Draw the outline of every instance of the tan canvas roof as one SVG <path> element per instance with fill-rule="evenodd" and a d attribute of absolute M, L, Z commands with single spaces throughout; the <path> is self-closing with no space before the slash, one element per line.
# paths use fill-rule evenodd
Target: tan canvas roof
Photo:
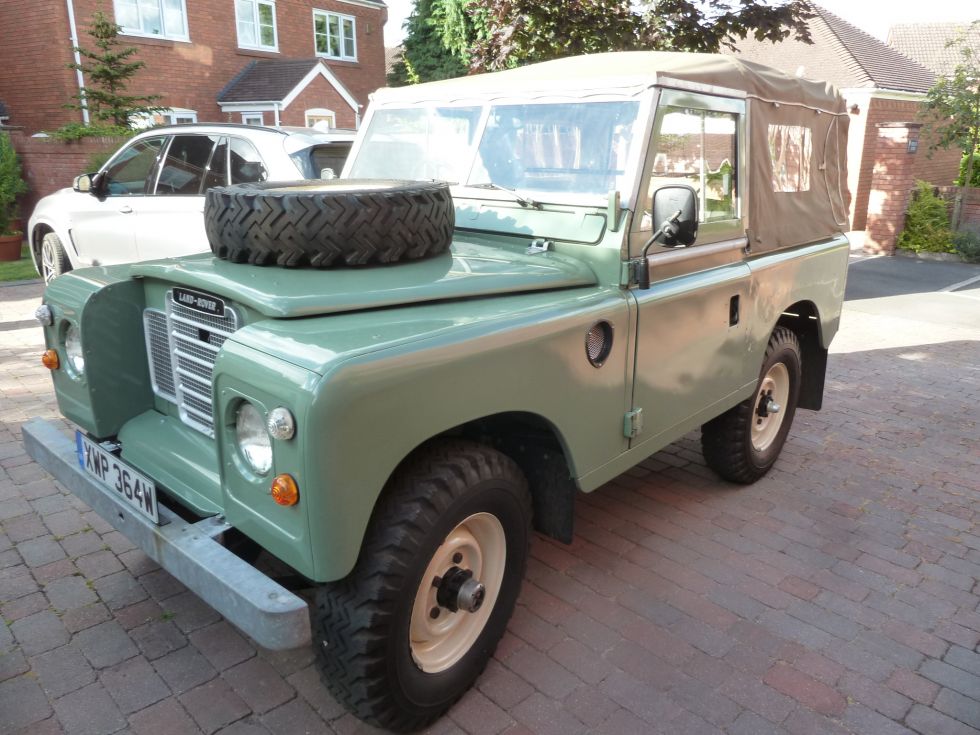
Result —
<path fill-rule="evenodd" d="M 771 68 L 746 60 L 722 54 L 708 54 L 639 51 L 596 54 L 550 61 L 490 74 L 482 74 L 418 85 L 378 90 L 372 100 L 377 104 L 442 101 L 522 94 L 534 92 L 578 94 L 583 96 L 604 90 L 637 91 L 659 84 L 670 86 L 672 80 L 725 88 L 744 93 L 748 96 L 790 104 L 799 104 L 834 112 L 844 112 L 843 103 L 832 85 L 793 77 Z"/>

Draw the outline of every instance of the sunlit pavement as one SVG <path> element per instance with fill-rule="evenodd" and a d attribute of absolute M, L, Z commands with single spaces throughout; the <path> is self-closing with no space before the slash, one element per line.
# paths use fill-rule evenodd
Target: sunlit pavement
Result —
<path fill-rule="evenodd" d="M 694 434 L 578 502 L 576 540 L 570 547 L 536 538 L 521 603 L 495 658 L 475 687 L 432 732 L 634 733 L 973 733 L 980 727 L 980 586 L 980 267 L 859 257 L 851 267 L 848 300 L 830 361 L 824 411 L 799 413 L 784 453 L 771 475 L 745 489 L 721 482 L 704 466 Z M 58 417 L 49 378 L 38 362 L 42 335 L 32 320 L 40 286 L 0 286 L 0 614 L 0 732 L 56 733 L 303 733 L 371 731 L 342 710 L 320 686 L 308 651 L 278 654 L 260 650 L 57 485 L 23 453 L 19 425 L 30 416 Z"/>

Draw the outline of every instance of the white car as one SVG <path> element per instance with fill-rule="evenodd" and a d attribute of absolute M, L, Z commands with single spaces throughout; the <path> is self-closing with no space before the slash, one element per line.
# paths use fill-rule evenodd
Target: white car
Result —
<path fill-rule="evenodd" d="M 38 201 L 28 225 L 32 257 L 38 273 L 47 281 L 74 268 L 171 257 L 210 250 L 203 223 L 204 191 L 210 187 L 259 181 L 331 178 L 340 173 L 354 138 L 354 131 L 321 132 L 307 128 L 273 128 L 228 124 L 195 124 L 155 128 L 135 136 L 96 173 L 77 177 L 72 188 L 63 189 Z"/>

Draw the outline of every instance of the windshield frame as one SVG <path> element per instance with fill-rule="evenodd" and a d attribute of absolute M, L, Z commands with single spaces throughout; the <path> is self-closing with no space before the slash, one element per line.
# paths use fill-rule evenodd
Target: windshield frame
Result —
<path fill-rule="evenodd" d="M 590 91 L 578 94 L 564 93 L 545 93 L 529 95 L 504 95 L 458 98 L 444 100 L 429 98 L 415 102 L 396 101 L 371 105 L 362 124 L 362 131 L 369 129 L 376 113 L 383 110 L 447 108 L 481 106 L 481 114 L 468 152 L 469 162 L 462 182 L 450 182 L 453 196 L 457 198 L 512 202 L 513 196 L 489 189 L 467 185 L 477 164 L 477 152 L 486 130 L 491 110 L 494 106 L 604 102 L 639 102 L 637 114 L 633 127 L 633 139 L 625 164 L 620 194 L 622 206 L 631 208 L 637 195 L 646 145 L 652 127 L 657 95 L 654 87 L 638 90 L 611 92 Z M 538 190 L 531 187 L 523 187 L 520 192 L 543 204 L 557 204 L 593 206 L 606 206 L 610 192 L 590 194 Z M 363 132 L 358 135 L 344 168 L 342 177 L 347 178 L 366 137 Z"/>

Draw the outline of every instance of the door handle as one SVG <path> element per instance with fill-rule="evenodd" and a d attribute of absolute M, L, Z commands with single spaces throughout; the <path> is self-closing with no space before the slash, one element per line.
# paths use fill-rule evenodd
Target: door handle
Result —
<path fill-rule="evenodd" d="M 735 295 L 731 297 L 729 305 L 729 325 L 734 326 L 738 324 L 740 319 L 740 295 Z"/>
<path fill-rule="evenodd" d="M 132 209 L 129 205 L 125 205 L 121 207 L 120 207 L 118 211 L 125 214 L 132 213 Z"/>

